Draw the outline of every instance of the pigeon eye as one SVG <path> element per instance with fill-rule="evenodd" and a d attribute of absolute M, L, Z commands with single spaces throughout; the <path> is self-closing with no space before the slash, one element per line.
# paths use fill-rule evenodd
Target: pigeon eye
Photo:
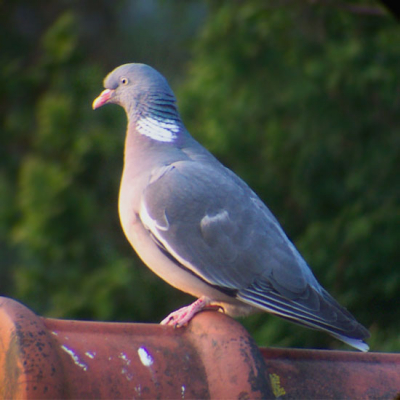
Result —
<path fill-rule="evenodd" d="M 128 78 L 124 77 L 121 77 L 120 81 L 123 85 L 127 85 L 129 81 L 128 82 Z"/>

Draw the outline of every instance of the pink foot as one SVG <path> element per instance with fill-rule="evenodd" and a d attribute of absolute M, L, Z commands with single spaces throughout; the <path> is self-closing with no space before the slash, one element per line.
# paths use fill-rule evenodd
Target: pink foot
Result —
<path fill-rule="evenodd" d="M 194 316 L 205 308 L 212 308 L 216 307 L 219 309 L 222 307 L 218 306 L 210 306 L 211 300 L 204 296 L 203 296 L 188 306 L 183 307 L 169 314 L 166 318 L 162 320 L 160 324 L 165 325 L 171 325 L 175 327 L 180 327 L 188 323 Z"/>

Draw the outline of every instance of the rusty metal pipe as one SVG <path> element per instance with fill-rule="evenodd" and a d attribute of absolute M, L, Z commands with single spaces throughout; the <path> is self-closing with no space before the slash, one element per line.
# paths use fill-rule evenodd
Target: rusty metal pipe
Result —
<path fill-rule="evenodd" d="M 274 398 L 267 377 L 264 361 L 255 343 L 243 327 L 231 318 L 212 311 L 200 313 L 187 328 L 180 329 L 152 324 L 83 322 L 40 318 L 20 303 L 6 298 L 0 298 L 0 398 L 31 399 L 77 398 L 82 399 L 117 399 L 122 398 L 149 399 L 160 398 L 164 399 L 249 398 Z"/>
<path fill-rule="evenodd" d="M 114 323 L 74 321 L 40 318 L 22 304 L 11 299 L 0 297 L 0 398 L 13 399 L 117 399 L 121 398 L 148 399 L 201 399 L 211 398 L 266 399 L 383 399 L 400 398 L 400 354 L 362 353 L 350 351 L 334 351 L 258 348 L 246 330 L 236 321 L 220 313 L 206 311 L 198 314 L 186 328 L 175 329 L 154 324 Z"/>

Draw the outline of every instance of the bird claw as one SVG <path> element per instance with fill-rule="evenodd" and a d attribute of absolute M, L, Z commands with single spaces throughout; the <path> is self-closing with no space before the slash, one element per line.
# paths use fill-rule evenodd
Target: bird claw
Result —
<path fill-rule="evenodd" d="M 187 306 L 175 311 L 170 314 L 159 323 L 162 325 L 171 325 L 175 328 L 178 328 L 188 323 L 189 321 L 194 315 L 190 315 L 187 309 L 191 306 Z"/>
<path fill-rule="evenodd" d="M 202 296 L 192 304 L 188 306 L 183 307 L 173 312 L 161 321 L 160 325 L 170 325 L 174 327 L 174 328 L 178 328 L 188 324 L 193 317 L 198 313 L 206 308 L 221 310 L 223 311 L 223 308 L 219 305 L 210 305 L 211 300 L 204 296 Z"/>

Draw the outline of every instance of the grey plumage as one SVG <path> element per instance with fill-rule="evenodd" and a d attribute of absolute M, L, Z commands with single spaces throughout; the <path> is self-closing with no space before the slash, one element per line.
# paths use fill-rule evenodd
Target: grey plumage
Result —
<path fill-rule="evenodd" d="M 368 331 L 360 324 L 322 288 L 301 256 L 287 237 L 276 219 L 265 205 L 245 183 L 190 136 L 180 118 L 173 93 L 164 77 L 150 67 L 142 64 L 126 64 L 116 69 L 105 78 L 105 89 L 93 104 L 93 109 L 108 103 L 116 103 L 124 108 L 128 116 L 124 169 L 121 184 L 119 206 L 121 222 L 126 236 L 144 262 L 156 273 L 175 287 L 223 308 L 225 312 L 233 316 L 241 315 L 261 309 L 306 326 L 326 331 L 341 340 L 363 351 L 369 350 L 363 340 L 369 336 Z"/>

